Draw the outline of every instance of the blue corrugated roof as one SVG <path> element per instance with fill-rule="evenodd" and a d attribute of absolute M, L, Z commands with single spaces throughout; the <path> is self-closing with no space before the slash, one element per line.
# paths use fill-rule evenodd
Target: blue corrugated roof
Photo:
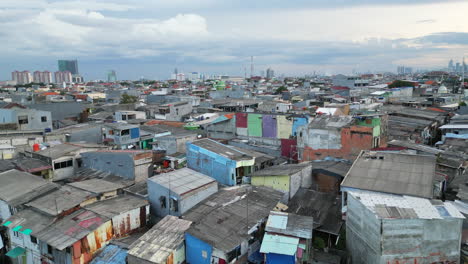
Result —
<path fill-rule="evenodd" d="M 260 252 L 263 253 L 273 253 L 285 255 L 291 255 L 289 256 L 295 255 L 299 242 L 298 238 L 289 237 L 277 235 L 265 234 L 261 247 Z"/>
<path fill-rule="evenodd" d="M 107 245 L 92 261 L 90 264 L 126 264 L 127 250 L 121 248 L 115 245 Z"/>

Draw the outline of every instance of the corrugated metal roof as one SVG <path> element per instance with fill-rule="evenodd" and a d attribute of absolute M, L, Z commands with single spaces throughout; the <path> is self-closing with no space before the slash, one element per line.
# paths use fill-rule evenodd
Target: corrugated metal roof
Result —
<path fill-rule="evenodd" d="M 260 250 L 261 253 L 272 253 L 284 255 L 291 255 L 289 256 L 295 255 L 299 243 L 299 239 L 297 238 L 288 237 L 279 235 L 265 234 L 262 243 Z"/>
<path fill-rule="evenodd" d="M 255 172 L 253 173 L 253 177 L 258 176 L 274 176 L 291 175 L 299 172 L 307 168 L 312 166 L 312 162 L 303 162 L 305 163 L 293 164 L 288 164 L 269 167 Z"/>
<path fill-rule="evenodd" d="M 124 195 L 91 204 L 84 208 L 105 217 L 111 218 L 122 213 L 127 212 L 134 209 L 143 207 L 147 205 L 149 201 L 130 195 Z"/>
<path fill-rule="evenodd" d="M 271 211 L 266 225 L 266 231 L 271 232 L 302 238 L 308 239 L 312 238 L 313 223 L 313 218 L 308 216 L 304 216 L 281 212 Z"/>
<path fill-rule="evenodd" d="M 256 225 L 261 221 L 267 218 L 270 212 L 277 204 L 284 195 L 280 192 L 267 187 L 245 186 L 237 186 L 220 190 L 199 204 L 188 211 L 182 218 L 194 222 L 187 232 L 211 245 L 216 248 L 225 252 L 230 252 L 243 241 L 247 240 L 250 236 L 248 233 L 249 229 Z"/>
<path fill-rule="evenodd" d="M 214 179 L 203 174 L 188 168 L 184 168 L 152 177 L 149 180 L 165 187 L 169 189 L 173 192 L 182 195 L 189 192 L 206 185 L 217 182 Z"/>
<path fill-rule="evenodd" d="M 348 193 L 360 201 L 362 204 L 375 213 L 378 218 L 387 219 L 385 218 L 400 219 L 433 219 L 456 218 L 464 219 L 464 217 L 452 204 L 439 201 L 435 205 L 428 199 L 402 195 L 396 195 L 367 191 L 349 191 Z"/>
<path fill-rule="evenodd" d="M 113 191 L 127 187 L 124 184 L 107 181 L 100 179 L 91 179 L 82 181 L 78 182 L 70 183 L 68 185 L 72 186 L 79 189 L 91 192 L 97 194 Z"/>
<path fill-rule="evenodd" d="M 96 196 L 90 192 L 85 191 L 66 185 L 55 191 L 36 199 L 29 203 L 27 205 L 35 208 L 49 215 L 54 216 L 58 215 L 61 213 L 79 205 L 83 202 Z"/>
<path fill-rule="evenodd" d="M 166 216 L 141 237 L 131 245 L 128 254 L 137 258 L 148 261 L 152 263 L 166 263 L 167 258 L 173 253 L 184 240 L 185 231 L 189 228 L 192 222 L 173 216 Z"/>
<path fill-rule="evenodd" d="M 13 206 L 19 205 L 28 202 L 37 197 L 54 189 L 59 186 L 43 179 L 43 178 L 24 172 L 16 170 L 10 170 L 5 172 L 0 173 L 0 199 L 4 201 Z"/>
<path fill-rule="evenodd" d="M 429 198 L 433 198 L 433 184 L 435 173 L 436 160 L 434 156 L 415 155 L 398 153 L 363 151 L 355 161 L 342 183 L 342 187 L 389 193 L 408 195 Z"/>
<path fill-rule="evenodd" d="M 108 245 L 98 253 L 90 263 L 91 264 L 126 264 L 127 250 L 121 248 L 115 245 Z"/>
<path fill-rule="evenodd" d="M 42 241 L 59 250 L 62 250 L 72 245 L 94 231 L 103 224 L 110 220 L 109 218 L 105 217 L 84 209 L 80 209 L 41 231 L 37 234 L 37 238 Z"/>
<path fill-rule="evenodd" d="M 197 140 L 192 142 L 191 144 L 199 147 L 233 160 L 249 160 L 254 158 L 250 156 L 245 153 L 239 151 L 232 147 L 218 142 L 210 139 L 200 139 L 202 140 Z"/>

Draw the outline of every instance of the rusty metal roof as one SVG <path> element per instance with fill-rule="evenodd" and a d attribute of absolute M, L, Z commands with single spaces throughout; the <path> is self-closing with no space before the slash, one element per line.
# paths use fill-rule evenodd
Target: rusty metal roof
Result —
<path fill-rule="evenodd" d="M 91 211 L 83 209 L 81 209 L 69 215 L 40 231 L 37 235 L 38 239 L 59 250 L 62 250 L 72 245 L 97 229 L 103 224 L 109 221 L 109 218 L 99 215 Z"/>
<path fill-rule="evenodd" d="M 180 244 L 184 242 L 184 236 L 185 232 L 190 226 L 192 222 L 190 221 L 184 220 L 174 216 L 166 216 L 141 237 L 131 245 L 128 251 L 128 255 L 153 263 L 166 263 L 167 258 L 177 249 Z"/>

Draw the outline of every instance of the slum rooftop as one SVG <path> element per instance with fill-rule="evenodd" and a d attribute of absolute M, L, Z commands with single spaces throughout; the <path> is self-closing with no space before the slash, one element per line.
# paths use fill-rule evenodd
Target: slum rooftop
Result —
<path fill-rule="evenodd" d="M 58 185 L 52 183 L 37 176 L 24 172 L 13 169 L 11 170 L 0 173 L 0 199 L 6 202 L 12 206 L 14 206 L 29 202 L 30 201 L 39 196 L 58 188 Z"/>
<path fill-rule="evenodd" d="M 193 170 L 189 168 L 184 168 L 170 172 L 161 174 L 160 174 L 150 178 L 149 180 L 165 187 L 169 189 L 173 192 L 182 195 L 202 187 L 216 182 L 214 179 L 203 174 Z"/>
<path fill-rule="evenodd" d="M 265 231 L 270 232 L 277 233 L 286 235 L 308 239 L 312 239 L 313 222 L 313 218 L 309 216 L 295 215 L 297 214 L 290 213 L 271 211 L 266 224 Z"/>
<path fill-rule="evenodd" d="M 253 158 L 245 153 L 237 150 L 232 147 L 223 144 L 213 140 L 209 139 L 200 139 L 202 140 L 197 140 L 192 142 L 191 144 L 202 148 L 208 150 L 212 152 L 228 158 L 232 160 L 238 160 L 236 161 L 245 160 L 249 160 Z"/>
<path fill-rule="evenodd" d="M 292 175 L 301 171 L 310 166 L 312 166 L 312 163 L 308 162 L 303 162 L 305 163 L 293 164 L 288 164 L 269 167 L 261 170 L 255 171 L 252 176 L 277 176 L 288 175 Z"/>
<path fill-rule="evenodd" d="M 260 221 L 268 216 L 270 212 L 277 204 L 284 195 L 280 192 L 267 187 L 245 186 L 238 186 L 220 190 L 187 212 L 182 218 L 194 222 L 187 232 L 218 249 L 226 252 L 230 252 L 244 240 L 249 238 L 248 231 Z"/>
<path fill-rule="evenodd" d="M 168 258 L 179 246 L 184 240 L 185 231 L 190 227 L 191 223 L 190 221 L 184 220 L 174 216 L 166 216 L 130 246 L 128 253 L 130 256 L 153 263 L 165 263 Z"/>
<path fill-rule="evenodd" d="M 69 144 L 57 144 L 59 145 L 54 145 L 43 150 L 37 151 L 39 152 L 34 152 L 35 154 L 50 158 L 52 160 L 60 158 L 64 156 L 66 156 L 73 152 L 78 151 L 82 148 L 82 147 Z"/>
<path fill-rule="evenodd" d="M 433 198 L 433 183 L 435 176 L 435 170 L 436 160 L 434 156 L 415 155 L 398 153 L 379 152 L 369 151 L 362 151 L 345 177 L 341 185 L 342 189 L 345 188 L 359 189 L 397 194 L 408 195 L 429 198 Z"/>
<path fill-rule="evenodd" d="M 355 190 L 357 191 L 350 191 L 347 193 L 360 201 L 365 207 L 369 209 L 380 219 L 432 219 L 465 218 L 451 203 L 410 196 L 389 194 L 367 191 Z"/>

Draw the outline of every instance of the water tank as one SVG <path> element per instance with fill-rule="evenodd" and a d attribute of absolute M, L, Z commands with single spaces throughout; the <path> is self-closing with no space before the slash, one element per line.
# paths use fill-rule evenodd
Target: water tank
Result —
<path fill-rule="evenodd" d="M 33 145 L 33 151 L 36 152 L 40 150 L 40 145 L 37 143 Z"/>

